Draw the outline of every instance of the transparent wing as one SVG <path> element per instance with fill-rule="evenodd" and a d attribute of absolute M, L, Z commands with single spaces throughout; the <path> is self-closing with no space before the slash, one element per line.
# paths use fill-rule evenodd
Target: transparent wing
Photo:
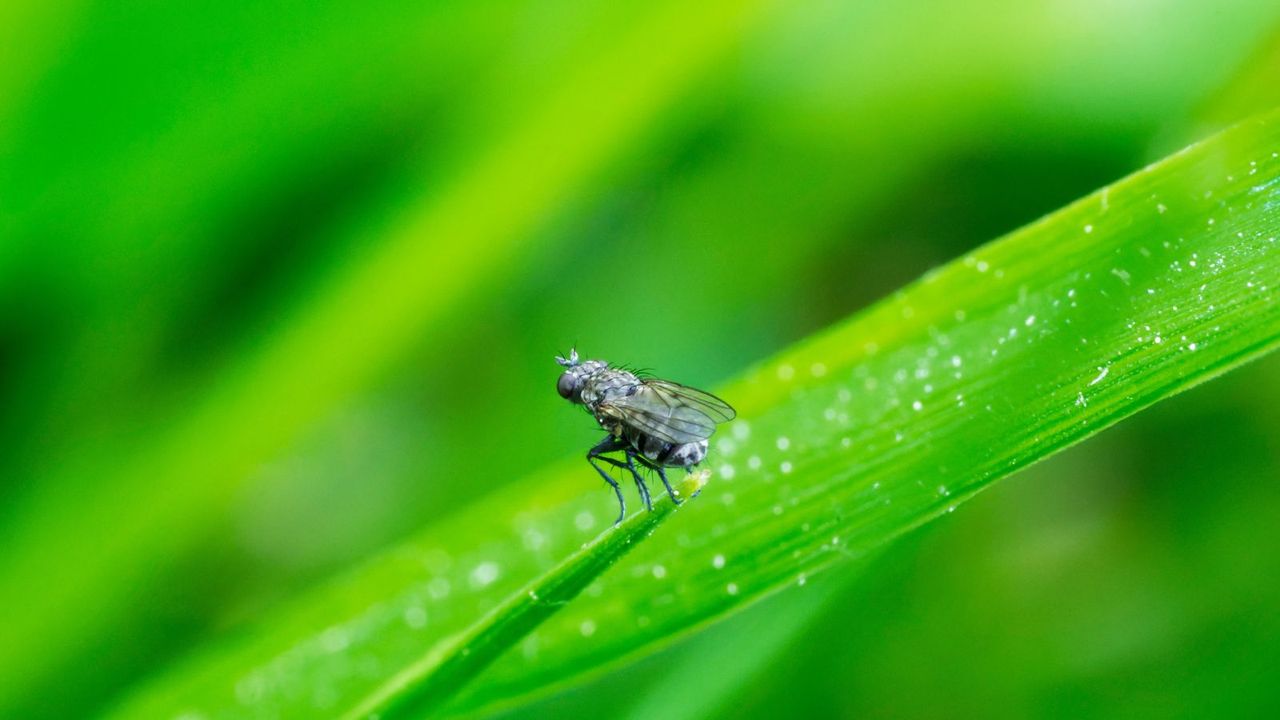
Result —
<path fill-rule="evenodd" d="M 731 406 L 721 399 L 707 392 L 673 382 L 659 379 L 648 379 L 641 381 L 645 386 L 663 394 L 667 394 L 679 399 L 680 403 L 699 410 L 717 423 L 728 422 L 736 417 L 736 412 Z"/>
<path fill-rule="evenodd" d="M 714 432 L 716 424 L 734 418 L 735 412 L 727 403 L 708 393 L 664 380 L 646 379 L 634 387 L 630 394 L 612 399 L 600 406 L 601 411 L 633 429 L 653 436 L 665 442 L 680 444 L 699 441 L 710 437 Z"/>

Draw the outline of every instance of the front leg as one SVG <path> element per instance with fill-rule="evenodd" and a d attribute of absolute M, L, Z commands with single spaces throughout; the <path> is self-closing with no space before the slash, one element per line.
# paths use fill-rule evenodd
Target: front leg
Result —
<path fill-rule="evenodd" d="M 647 510 L 652 510 L 652 505 L 650 495 L 642 476 L 638 472 L 633 463 L 629 462 L 625 463 L 610 457 L 599 456 L 597 459 L 607 463 L 617 468 L 630 472 L 636 483 L 640 497 L 645 504 Z"/>
<path fill-rule="evenodd" d="M 615 479 L 596 463 L 597 458 L 620 466 L 622 464 L 610 458 L 601 457 L 602 453 L 613 452 L 627 447 L 626 442 L 611 435 L 587 451 L 587 460 L 592 466 L 613 489 L 619 503 L 620 511 L 618 518 L 615 522 L 615 526 L 621 523 L 625 516 L 625 501 L 619 484 Z"/>

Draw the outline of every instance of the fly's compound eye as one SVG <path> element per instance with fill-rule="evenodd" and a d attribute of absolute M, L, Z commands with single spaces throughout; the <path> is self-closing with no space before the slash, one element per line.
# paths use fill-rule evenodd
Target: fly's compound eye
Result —
<path fill-rule="evenodd" d="M 580 381 L 572 372 L 565 372 L 560 377 L 557 384 L 557 390 L 561 397 L 570 400 L 576 401 L 576 397 L 580 389 Z"/>

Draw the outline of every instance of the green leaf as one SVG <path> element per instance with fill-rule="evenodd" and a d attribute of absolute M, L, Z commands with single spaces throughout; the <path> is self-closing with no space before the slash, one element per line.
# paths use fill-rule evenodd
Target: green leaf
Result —
<path fill-rule="evenodd" d="M 495 707 L 588 675 L 614 661 L 646 652 L 782 588 L 805 585 L 812 575 L 872 551 L 963 502 L 988 484 L 1093 434 L 1139 410 L 1276 347 L 1280 332 L 1274 289 L 1280 282 L 1280 116 L 1274 114 L 1225 131 L 938 270 L 893 297 L 762 365 L 722 390 L 742 417 L 716 437 L 708 463 L 714 478 L 700 497 L 670 516 L 658 533 L 518 643 L 453 702 L 455 711 Z M 386 707 L 427 694 L 437 701 L 463 689 L 434 681 L 454 662 L 459 637 L 515 640 L 515 633 L 497 632 L 530 584 L 555 582 L 569 565 L 559 564 L 609 521 L 612 499 L 580 460 L 543 472 L 488 498 L 278 615 L 253 633 L 195 659 L 118 708 L 122 718 L 182 712 L 300 716 Z"/>
<path fill-rule="evenodd" d="M 509 598 L 449 643 L 437 648 L 420 662 L 405 668 L 359 706 L 347 713 L 347 717 L 356 718 L 392 712 L 420 716 L 432 711 L 456 693 L 456 688 L 473 677 L 508 648 L 563 605 L 576 597 L 588 584 L 620 558 L 640 540 L 650 535 L 675 506 L 669 499 L 664 499 L 649 512 L 631 517 L 573 554 L 558 566 L 535 580 L 524 591 Z M 708 472 L 692 474 L 678 491 L 686 497 L 698 493 Z"/>

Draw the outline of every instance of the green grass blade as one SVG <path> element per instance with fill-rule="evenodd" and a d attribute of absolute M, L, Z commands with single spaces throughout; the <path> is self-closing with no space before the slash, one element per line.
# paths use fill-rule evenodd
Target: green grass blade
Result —
<path fill-rule="evenodd" d="M 632 516 L 573 554 L 557 567 L 536 579 L 522 592 L 509 598 L 461 635 L 391 678 L 346 716 L 352 720 L 375 715 L 382 717 L 420 717 L 430 713 L 455 694 L 457 689 L 477 674 L 514 643 L 575 597 L 591 582 L 639 542 L 653 533 L 659 523 L 669 515 L 675 506 L 668 498 L 664 498 L 649 512 Z M 686 497 L 696 493 L 707 473 L 692 475 L 678 490 Z"/>
<path fill-rule="evenodd" d="M 1280 341 L 1280 313 L 1274 301 L 1280 278 L 1280 115 L 1247 122 L 1148 168 L 930 274 L 897 295 L 800 345 L 722 390 L 743 418 L 717 436 L 709 462 L 715 477 L 701 497 L 668 520 L 658 541 L 645 543 L 514 647 L 454 702 L 455 710 L 493 706 L 579 678 L 659 645 L 851 557 L 862 557 L 932 518 L 951 511 L 983 487 L 1157 402 L 1270 350 Z M 351 711 L 379 697 L 386 679 L 447 649 L 459 633 L 479 634 L 499 618 L 475 622 L 575 551 L 608 518 L 610 497 L 577 462 L 542 474 L 485 500 L 298 605 L 235 644 L 196 658 L 122 707 L 119 715 L 143 717 L 186 710 L 214 716 L 246 711 L 287 715 Z"/>

